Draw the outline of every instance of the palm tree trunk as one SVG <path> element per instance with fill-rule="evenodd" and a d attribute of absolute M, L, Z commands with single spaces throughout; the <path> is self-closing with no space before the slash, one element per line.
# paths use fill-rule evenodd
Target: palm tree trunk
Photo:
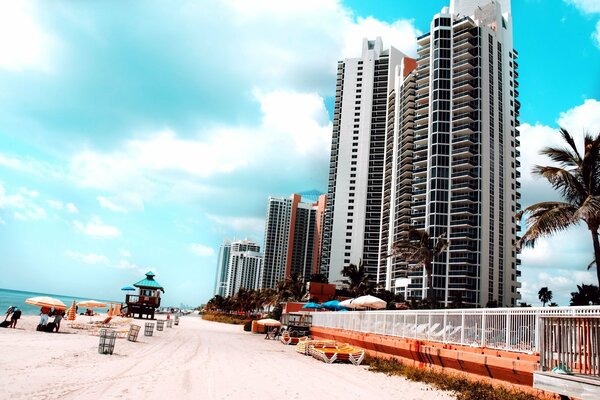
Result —
<path fill-rule="evenodd" d="M 425 267 L 427 278 L 427 285 L 428 289 L 427 294 L 427 299 L 433 299 L 434 295 L 433 289 L 432 268 L 431 263 L 427 263 L 426 262 Z"/>
<path fill-rule="evenodd" d="M 594 248 L 594 253 L 596 265 L 596 270 L 598 282 L 599 287 L 600 285 L 600 243 L 598 235 L 598 229 L 597 227 L 595 228 L 590 228 L 590 229 L 592 236 Z"/>

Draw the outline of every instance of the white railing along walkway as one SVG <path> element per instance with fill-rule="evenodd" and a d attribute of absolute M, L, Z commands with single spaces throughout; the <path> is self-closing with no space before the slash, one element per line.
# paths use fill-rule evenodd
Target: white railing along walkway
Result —
<path fill-rule="evenodd" d="M 530 353 L 539 351 L 540 316 L 600 316 L 600 306 L 584 306 L 580 307 L 560 307 L 468 309 L 382 311 L 312 312 L 312 326 L 324 327 L 407 338 L 435 341 L 451 344 L 490 348 Z"/>

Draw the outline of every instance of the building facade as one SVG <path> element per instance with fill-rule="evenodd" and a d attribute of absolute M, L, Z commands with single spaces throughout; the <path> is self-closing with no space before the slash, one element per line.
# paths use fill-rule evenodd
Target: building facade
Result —
<path fill-rule="evenodd" d="M 289 198 L 269 197 L 265 228 L 264 251 L 264 268 L 261 283 L 261 288 L 275 288 L 278 282 L 293 274 L 297 274 L 305 279 L 319 271 L 321 252 L 321 235 L 326 199 L 326 195 L 321 195 L 315 203 L 307 203 L 302 201 L 302 195 L 294 194 Z"/>
<path fill-rule="evenodd" d="M 448 249 L 433 261 L 433 284 L 436 298 L 446 305 L 458 300 L 467 306 L 484 306 L 491 302 L 504 306 L 513 306 L 519 298 L 519 262 L 514 246 L 519 228 L 514 216 L 520 206 L 519 179 L 519 120 L 517 53 L 513 48 L 510 0 L 452 0 L 449 6 L 433 17 L 430 32 L 418 38 L 417 63 L 390 48 L 387 66 L 388 82 L 385 97 L 375 96 L 376 90 L 364 92 L 365 82 L 377 83 L 377 68 L 367 73 L 363 66 L 369 57 L 368 50 L 350 69 L 348 59 L 340 64 L 334 121 L 329 187 L 330 194 L 324 236 L 324 269 L 329 271 L 330 280 L 343 265 L 362 259 L 375 281 L 390 290 L 403 293 L 412 298 L 427 297 L 426 280 L 423 269 L 389 255 L 394 242 L 407 237 L 409 228 L 426 230 L 431 237 L 445 236 L 449 241 Z M 374 262 L 369 239 L 372 216 L 378 216 L 377 253 Z M 363 120 L 364 95 L 371 99 L 369 120 Z M 383 139 L 379 141 L 380 114 L 384 119 Z M 369 147 L 364 142 L 363 125 L 368 125 Z M 373 213 L 372 202 L 379 200 L 379 213 Z M 383 101 L 385 112 L 375 106 Z M 373 46 L 373 50 L 380 48 L 376 40 Z M 382 181 L 374 186 L 375 177 Z"/>
<path fill-rule="evenodd" d="M 263 256 L 260 252 L 260 246 L 256 243 L 246 239 L 233 241 L 225 240 L 221 247 L 218 260 L 217 271 L 217 282 L 215 290 L 215 294 L 225 297 L 233 296 L 238 292 L 240 288 L 251 289 L 260 289 L 260 285 L 263 267 Z"/>
<path fill-rule="evenodd" d="M 338 63 L 332 142 L 327 202 L 323 238 L 323 251 L 321 271 L 328 276 L 329 282 L 340 284 L 342 268 L 350 263 L 357 264 L 362 261 L 368 273 L 373 276 L 377 275 L 380 238 L 382 188 L 385 165 L 385 144 L 387 120 L 388 94 L 393 83 L 395 70 L 405 55 L 393 47 L 384 49 L 381 38 L 372 41 L 364 39 L 361 57 L 346 59 Z"/>
<path fill-rule="evenodd" d="M 220 247 L 217 263 L 216 280 L 214 294 L 220 296 L 225 297 L 225 293 L 228 286 L 227 278 L 228 270 L 229 259 L 231 248 L 231 241 L 226 238 Z"/>

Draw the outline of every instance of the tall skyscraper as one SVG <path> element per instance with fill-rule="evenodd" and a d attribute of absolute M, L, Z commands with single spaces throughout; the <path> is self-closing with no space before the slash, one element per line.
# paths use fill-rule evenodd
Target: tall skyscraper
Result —
<path fill-rule="evenodd" d="M 263 256 L 260 252 L 260 246 L 256 243 L 249 240 L 235 240 L 233 241 L 225 240 L 221 247 L 219 255 L 217 270 L 217 282 L 215 293 L 224 297 L 232 296 L 236 294 L 240 288 L 251 289 L 261 289 L 260 282 L 262 276 L 263 260 Z"/>
<path fill-rule="evenodd" d="M 347 59 L 339 65 L 330 173 L 329 198 L 324 239 L 324 269 L 329 269 L 330 279 L 341 267 L 362 257 L 373 278 L 388 289 L 419 298 L 426 297 L 426 280 L 422 268 L 415 268 L 400 259 L 387 257 L 394 242 L 407 237 L 409 228 L 425 229 L 431 237 L 446 236 L 450 243 L 448 249 L 433 261 L 433 284 L 436 298 L 447 304 L 459 298 L 468 306 L 484 306 L 492 300 L 503 306 L 513 306 L 519 298 L 518 260 L 514 249 L 518 228 L 514 215 L 520 207 L 518 118 L 519 112 L 516 52 L 512 42 L 512 20 L 509 0 L 451 0 L 451 4 L 433 17 L 430 32 L 418 38 L 418 63 L 405 57 L 398 60 L 388 56 L 386 98 L 375 90 L 364 93 L 364 83 L 377 82 L 377 67 L 368 73 L 357 68 L 369 59 L 369 49 L 377 50 L 379 41 L 366 42 L 368 47 L 353 69 Z M 374 262 L 369 241 L 373 224 L 368 219 L 375 215 L 379 215 L 377 256 Z M 373 102 L 366 107 L 372 112 L 365 121 L 362 101 L 365 95 Z M 367 137 L 360 128 L 368 125 L 369 147 L 360 140 Z M 375 214 L 370 201 L 377 200 L 381 208 Z M 374 123 L 380 115 L 385 123 L 386 130 Z M 354 238 L 363 236 L 363 244 Z M 397 53 L 391 47 L 387 54 Z"/>
<path fill-rule="evenodd" d="M 225 293 L 228 286 L 227 278 L 229 259 L 231 248 L 231 240 L 225 239 L 220 248 L 217 264 L 216 280 L 215 287 L 215 295 L 219 295 L 225 298 Z"/>
<path fill-rule="evenodd" d="M 275 288 L 278 282 L 294 273 L 298 274 L 304 278 L 308 278 L 311 274 L 319 272 L 321 249 L 321 230 L 326 201 L 326 195 L 321 195 L 316 203 L 304 203 L 300 194 L 294 194 L 289 198 L 269 197 L 264 242 L 264 269 L 261 284 L 262 288 Z"/>
<path fill-rule="evenodd" d="M 328 275 L 330 283 L 339 283 L 343 266 L 362 261 L 371 276 L 377 275 L 380 238 L 382 188 L 385 165 L 385 146 L 387 119 L 388 95 L 393 84 L 395 71 L 406 55 L 392 47 L 384 49 L 381 38 L 372 41 L 364 39 L 361 57 L 346 59 L 338 63 L 332 144 L 327 202 L 323 240 L 322 272 Z"/>

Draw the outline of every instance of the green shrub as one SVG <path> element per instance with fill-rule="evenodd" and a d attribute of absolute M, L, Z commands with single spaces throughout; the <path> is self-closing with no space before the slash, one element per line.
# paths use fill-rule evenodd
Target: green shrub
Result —
<path fill-rule="evenodd" d="M 365 361 L 371 371 L 380 372 L 390 375 L 405 376 L 408 380 L 423 382 L 442 390 L 454 392 L 456 396 L 457 400 L 480 400 L 484 399 L 507 400 L 536 400 L 540 398 L 533 394 L 514 389 L 494 386 L 489 383 L 472 380 L 462 376 L 453 375 L 436 372 L 430 369 L 414 367 L 405 365 L 395 359 L 385 359 L 373 357 L 367 357 Z"/>
<path fill-rule="evenodd" d="M 232 324 L 236 324 L 238 325 L 243 324 L 247 321 L 247 317 L 238 315 L 225 314 L 210 312 L 202 315 L 202 318 L 205 320 L 216 322 Z"/>

